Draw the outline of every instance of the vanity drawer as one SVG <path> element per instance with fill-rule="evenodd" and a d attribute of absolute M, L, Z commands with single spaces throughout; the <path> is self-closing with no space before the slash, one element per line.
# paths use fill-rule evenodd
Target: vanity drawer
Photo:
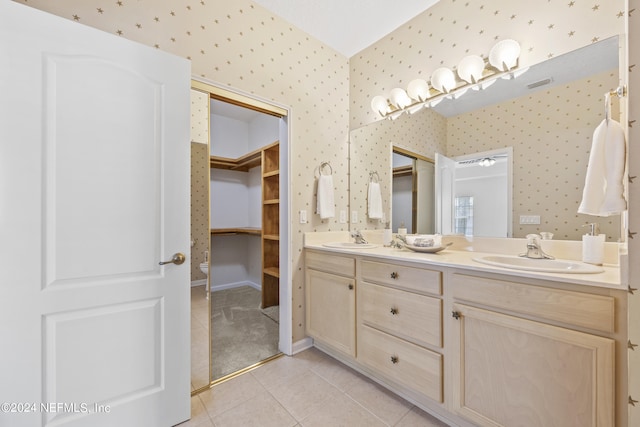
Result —
<path fill-rule="evenodd" d="M 442 402 L 442 355 L 436 353 L 364 325 L 360 325 L 358 339 L 358 360 L 395 383 L 428 397 L 438 402 Z"/>
<path fill-rule="evenodd" d="M 358 297 L 360 320 L 361 322 L 421 345 L 425 344 L 442 347 L 442 301 L 438 298 L 423 295 L 369 283 L 361 282 L 358 287 Z"/>
<path fill-rule="evenodd" d="M 420 292 L 424 292 L 441 295 L 442 291 L 441 282 L 441 272 L 425 269 L 398 265 L 394 264 L 369 261 L 361 261 L 361 268 L 362 270 L 361 275 L 364 280 L 379 283 L 400 287 Z"/>
<path fill-rule="evenodd" d="M 555 321 L 608 333 L 615 333 L 615 300 L 613 296 L 598 295 L 523 284 L 480 277 L 464 275 L 455 273 L 452 279 L 452 290 L 454 298 L 464 300 L 523 314 L 551 321 Z"/>
<path fill-rule="evenodd" d="M 340 255 L 340 256 L 308 251 L 306 251 L 305 262 L 305 267 L 351 277 L 355 277 L 355 259 L 347 256 Z"/>

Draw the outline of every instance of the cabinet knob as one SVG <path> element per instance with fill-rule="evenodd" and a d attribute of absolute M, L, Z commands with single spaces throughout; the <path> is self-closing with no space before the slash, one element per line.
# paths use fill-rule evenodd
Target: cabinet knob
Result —
<path fill-rule="evenodd" d="M 390 313 L 393 315 L 397 315 L 398 313 L 398 309 L 393 307 L 390 309 Z"/>
<path fill-rule="evenodd" d="M 461 315 L 461 313 L 457 311 L 452 311 L 452 317 L 456 319 L 459 319 Z"/>
<path fill-rule="evenodd" d="M 399 358 L 396 356 L 391 356 L 390 359 L 392 363 L 393 364 L 397 364 L 399 362 Z"/>
<path fill-rule="evenodd" d="M 354 287 L 353 284 L 349 284 L 348 287 L 349 290 L 353 290 Z"/>
<path fill-rule="evenodd" d="M 391 278 L 393 279 L 397 279 L 399 276 L 400 275 L 396 272 L 392 272 L 390 275 Z"/>

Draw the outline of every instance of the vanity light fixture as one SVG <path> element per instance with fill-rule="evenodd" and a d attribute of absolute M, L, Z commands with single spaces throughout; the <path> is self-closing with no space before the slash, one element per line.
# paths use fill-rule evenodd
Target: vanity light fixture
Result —
<path fill-rule="evenodd" d="M 372 109 L 383 118 L 395 119 L 405 112 L 412 114 L 425 107 L 433 107 L 445 98 L 456 99 L 463 95 L 468 89 L 479 90 L 486 89 L 499 78 L 513 79 L 524 73 L 527 69 L 518 69 L 518 59 L 520 55 L 520 46 L 518 41 L 507 39 L 499 42 L 492 48 L 486 60 L 477 55 L 471 55 L 462 59 L 456 68 L 457 76 L 450 68 L 442 67 L 435 70 L 429 80 L 431 87 L 428 82 L 422 79 L 416 79 L 410 82 L 406 91 L 401 88 L 394 88 L 390 93 L 388 98 L 378 95 L 373 98 L 371 104 Z"/>
<path fill-rule="evenodd" d="M 487 158 L 483 158 L 478 161 L 478 165 L 482 167 L 489 167 L 494 165 L 496 161 L 495 158 L 491 157 L 485 157 Z"/>

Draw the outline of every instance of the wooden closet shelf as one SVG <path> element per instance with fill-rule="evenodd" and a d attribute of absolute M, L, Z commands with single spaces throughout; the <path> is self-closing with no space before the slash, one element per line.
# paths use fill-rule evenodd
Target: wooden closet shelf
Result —
<path fill-rule="evenodd" d="M 393 177 L 399 177 L 403 176 L 412 175 L 413 173 L 413 166 L 411 165 L 406 165 L 408 166 L 403 166 L 394 168 L 393 171 Z"/>
<path fill-rule="evenodd" d="M 263 175 L 264 178 L 267 178 L 273 176 L 278 176 L 279 174 L 279 168 L 278 170 L 268 171 L 270 172 L 265 172 Z"/>
<path fill-rule="evenodd" d="M 264 268 L 263 273 L 273 277 L 279 278 L 279 268 L 277 267 L 267 267 L 269 268 Z"/>
<path fill-rule="evenodd" d="M 266 146 L 253 151 L 235 159 L 218 156 L 210 156 L 210 167 L 213 168 L 248 172 L 247 171 L 262 164 L 262 152 L 280 144 L 277 141 Z"/>
<path fill-rule="evenodd" d="M 253 235 L 260 236 L 262 232 L 262 228 L 252 227 L 239 227 L 237 228 L 214 228 L 210 230 L 211 235 L 234 235 L 238 234 Z"/>
<path fill-rule="evenodd" d="M 264 204 L 266 205 L 267 204 L 279 204 L 279 199 L 270 199 L 268 200 L 264 200 Z"/>
<path fill-rule="evenodd" d="M 279 235 L 272 235 L 267 234 L 263 235 L 263 237 L 264 240 L 269 240 L 278 241 L 279 239 Z"/>
<path fill-rule="evenodd" d="M 210 156 L 210 167 L 213 168 L 230 170 L 241 171 L 245 172 L 255 167 L 260 166 L 261 162 L 261 151 L 258 150 L 236 159 L 214 156 Z"/>

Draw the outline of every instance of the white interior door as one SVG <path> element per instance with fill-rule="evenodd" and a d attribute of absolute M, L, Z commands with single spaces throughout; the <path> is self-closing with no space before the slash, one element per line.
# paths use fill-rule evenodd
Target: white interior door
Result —
<path fill-rule="evenodd" d="M 435 159 L 435 189 L 436 193 L 435 197 L 436 203 L 436 233 L 446 235 L 453 234 L 454 228 L 453 220 L 454 208 L 456 161 L 436 152 Z"/>
<path fill-rule="evenodd" d="M 10 1 L 0 0 L 0 259 L 0 402 L 14 403 L 0 410 L 0 426 L 171 426 L 190 417 L 189 362 L 189 263 L 158 265 L 180 251 L 189 256 L 189 61 Z"/>

